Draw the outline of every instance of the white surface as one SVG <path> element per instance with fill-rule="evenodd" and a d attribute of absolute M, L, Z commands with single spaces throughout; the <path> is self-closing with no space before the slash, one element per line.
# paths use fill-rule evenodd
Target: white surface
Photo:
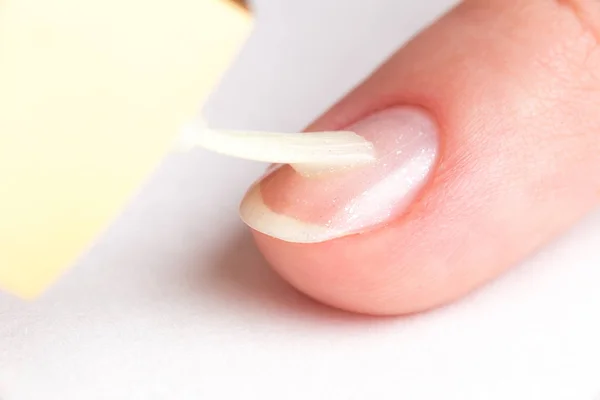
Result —
<path fill-rule="evenodd" d="M 236 216 L 238 200 L 262 166 L 199 152 L 169 158 L 127 212 L 84 260 L 40 301 L 29 305 L 0 295 L 0 400 L 50 399 L 72 400 L 117 399 L 329 399 L 592 400 L 600 391 L 600 327 L 597 323 L 600 306 L 600 252 L 600 214 L 593 216 L 570 235 L 491 286 L 453 306 L 417 317 L 381 320 L 350 316 L 315 304 L 287 287 L 265 267 Z M 362 0 L 329 0 L 276 1 L 258 1 L 258 27 L 238 63 L 213 99 L 209 111 L 210 120 L 221 127 L 288 130 L 299 129 L 362 78 L 409 35 L 453 1 L 447 0 L 427 1 L 369 0 L 369 9 Z"/>

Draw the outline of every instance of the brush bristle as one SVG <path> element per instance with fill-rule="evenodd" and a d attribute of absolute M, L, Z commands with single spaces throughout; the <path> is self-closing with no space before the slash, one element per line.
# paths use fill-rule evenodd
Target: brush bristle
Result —
<path fill-rule="evenodd" d="M 272 163 L 290 164 L 301 174 L 311 175 L 319 172 L 345 168 L 356 165 L 368 164 L 375 160 L 375 153 L 373 144 L 362 137 L 352 132 L 346 131 L 299 133 L 285 133 L 245 131 L 218 130 L 209 128 L 201 122 L 187 126 L 183 133 L 180 147 L 185 150 L 198 146 L 217 153 L 244 159 Z"/>

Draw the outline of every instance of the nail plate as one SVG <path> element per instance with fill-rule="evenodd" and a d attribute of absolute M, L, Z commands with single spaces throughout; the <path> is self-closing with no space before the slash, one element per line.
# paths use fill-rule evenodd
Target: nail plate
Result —
<path fill-rule="evenodd" d="M 250 188 L 240 206 L 240 215 L 247 225 L 262 233 L 288 242 L 305 243 L 315 243 L 363 232 L 386 223 L 401 214 L 412 201 L 426 182 L 436 162 L 439 146 L 437 125 L 427 112 L 417 107 L 395 107 L 374 114 L 354 124 L 346 129 L 361 136 L 373 145 L 375 158 L 372 162 L 345 170 L 338 170 L 331 173 L 311 176 L 300 173 L 285 163 L 264 176 Z"/>

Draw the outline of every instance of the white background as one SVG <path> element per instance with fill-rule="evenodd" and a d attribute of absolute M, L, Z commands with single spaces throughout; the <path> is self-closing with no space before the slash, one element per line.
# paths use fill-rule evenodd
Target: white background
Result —
<path fill-rule="evenodd" d="M 590 218 L 575 231 L 489 287 L 446 309 L 411 318 L 379 319 L 351 316 L 313 303 L 289 288 L 266 268 L 237 218 L 237 204 L 246 187 L 264 167 L 198 151 L 168 158 L 131 207 L 75 269 L 38 302 L 26 304 L 0 294 L 0 400 L 47 399 L 73 400 L 116 399 L 338 399 L 593 400 L 600 392 L 600 251 L 600 213 Z M 407 38 L 454 2 L 450 0 L 407 1 L 391 0 L 257 0 L 257 26 L 252 38 L 207 108 L 208 117 L 215 126 L 293 131 L 301 128 L 363 78 Z"/>

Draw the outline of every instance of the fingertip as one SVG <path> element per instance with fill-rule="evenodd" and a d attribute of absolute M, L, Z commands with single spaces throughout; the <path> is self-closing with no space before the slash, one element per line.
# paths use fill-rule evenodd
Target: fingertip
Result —
<path fill-rule="evenodd" d="M 257 245 L 273 268 L 294 287 L 319 301 L 349 311 L 378 315 L 397 315 L 427 310 L 460 298 L 493 279 L 564 231 L 598 204 L 598 152 L 600 119 L 595 106 L 600 100 L 597 78 L 592 72 L 600 59 L 589 57 L 588 35 L 582 43 L 581 27 L 573 22 L 573 15 L 550 2 L 499 2 L 468 2 L 487 6 L 483 12 L 476 7 L 460 6 L 393 57 L 373 77 L 320 120 L 317 129 L 340 129 L 339 121 L 354 121 L 404 104 L 422 104 L 415 98 L 427 98 L 439 107 L 437 124 L 424 124 L 415 119 L 420 129 L 406 129 L 397 113 L 383 125 L 369 125 L 386 139 L 403 137 L 404 132 L 432 132 L 437 126 L 441 146 L 434 145 L 430 135 L 418 138 L 419 148 L 398 149 L 400 154 L 410 154 L 431 176 L 422 175 L 419 184 L 411 187 L 386 180 L 386 189 L 364 202 L 349 201 L 372 189 L 376 178 L 380 180 L 389 163 L 375 174 L 347 177 L 328 182 L 307 182 L 281 173 L 264 186 L 264 205 L 275 213 L 327 228 L 344 226 L 343 235 L 319 236 L 320 243 L 293 243 L 270 226 L 253 232 Z M 430 149 L 440 153 L 423 161 L 415 156 Z M 361 205 L 361 212 L 354 215 L 343 212 L 355 205 Z M 401 172 L 407 159 L 393 158 Z M 382 209 L 382 199 L 395 207 Z M 409 175 L 395 175 L 412 182 Z M 519 37 L 520 41 L 496 39 Z M 393 148 L 387 142 L 381 148 Z"/>
<path fill-rule="evenodd" d="M 436 273 L 434 268 L 417 264 L 405 265 L 390 263 L 389 255 L 396 252 L 387 245 L 387 239 L 378 233 L 355 235 L 320 243 L 305 244 L 285 242 L 253 230 L 253 235 L 257 246 L 271 267 L 286 281 L 298 290 L 317 301 L 332 307 L 355 313 L 379 316 L 389 316 L 402 315 L 427 310 L 446 303 L 463 294 L 460 285 L 451 285 L 442 274 Z M 394 254 L 390 256 L 401 262 Z"/>
<path fill-rule="evenodd" d="M 344 261 L 345 252 L 333 241 L 311 244 L 286 242 L 266 235 L 257 231 L 252 231 L 257 246 L 269 264 L 282 278 L 299 291 L 319 302 L 335 308 L 357 313 L 376 315 L 394 314 L 397 310 L 391 310 L 381 309 L 372 298 L 372 294 L 367 293 L 367 286 L 376 287 L 373 283 L 374 273 L 366 268 L 357 269 Z M 344 238 L 344 242 L 350 238 Z"/>

